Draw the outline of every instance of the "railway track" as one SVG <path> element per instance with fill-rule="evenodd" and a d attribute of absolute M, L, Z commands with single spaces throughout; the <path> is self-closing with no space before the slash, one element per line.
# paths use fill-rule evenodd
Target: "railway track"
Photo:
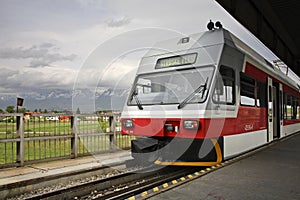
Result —
<path fill-rule="evenodd" d="M 97 180 L 58 190 L 32 196 L 28 199 L 90 199 L 124 199 L 140 193 L 144 191 L 152 188 L 175 179 L 177 179 L 188 174 L 196 171 L 198 169 L 191 168 L 166 167 L 162 169 L 156 169 L 154 166 L 153 168 L 143 169 L 116 175 L 101 180 Z"/>
<path fill-rule="evenodd" d="M 105 192 L 105 193 L 98 196 L 93 196 L 97 199 L 105 199 L 109 200 L 124 199 L 128 198 L 132 196 L 136 195 L 153 188 L 159 185 L 161 185 L 172 180 L 177 179 L 181 177 L 196 171 L 196 169 L 194 168 L 184 168 L 186 169 L 181 168 L 167 167 L 166 169 L 160 170 L 159 171 L 155 173 L 151 173 L 147 174 L 147 177 L 145 177 L 141 180 L 119 187 L 121 189 L 115 190 L 112 192 Z"/>

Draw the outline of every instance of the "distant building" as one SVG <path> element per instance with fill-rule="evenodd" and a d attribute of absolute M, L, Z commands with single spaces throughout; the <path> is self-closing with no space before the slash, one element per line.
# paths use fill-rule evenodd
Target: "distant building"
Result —
<path fill-rule="evenodd" d="M 24 120 L 30 120 L 31 116 L 34 114 L 42 114 L 39 112 L 25 112 L 24 115 Z"/>
<path fill-rule="evenodd" d="M 57 116 L 47 116 L 46 119 L 48 121 L 59 121 L 59 117 Z"/>
<path fill-rule="evenodd" d="M 70 120 L 70 116 L 59 116 L 59 120 L 62 121 L 64 121 L 69 122 Z"/>

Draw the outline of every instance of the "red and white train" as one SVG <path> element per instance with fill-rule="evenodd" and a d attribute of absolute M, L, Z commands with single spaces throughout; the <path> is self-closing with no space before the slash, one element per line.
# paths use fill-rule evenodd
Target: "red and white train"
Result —
<path fill-rule="evenodd" d="M 267 61 L 260 55 L 228 31 L 220 27 L 201 33 L 182 38 L 177 38 L 157 43 L 141 60 L 132 89 L 122 113 L 122 134 L 137 135 L 138 139 L 132 141 L 132 156 L 137 160 L 152 162 L 162 165 L 197 166 L 211 166 L 265 144 L 294 133 L 300 131 L 299 102 L 299 85 Z"/>

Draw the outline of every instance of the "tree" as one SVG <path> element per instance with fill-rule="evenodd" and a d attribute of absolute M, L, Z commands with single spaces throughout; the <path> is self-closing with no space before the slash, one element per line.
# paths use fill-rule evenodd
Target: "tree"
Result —
<path fill-rule="evenodd" d="M 0 107 L 0 113 L 3 113 L 4 112 Z"/>
<path fill-rule="evenodd" d="M 15 107 L 13 106 L 7 106 L 6 109 L 7 112 L 10 113 L 14 113 L 15 111 Z"/>
<path fill-rule="evenodd" d="M 18 111 L 19 113 L 23 113 L 23 114 L 28 111 L 26 108 L 19 108 Z"/>

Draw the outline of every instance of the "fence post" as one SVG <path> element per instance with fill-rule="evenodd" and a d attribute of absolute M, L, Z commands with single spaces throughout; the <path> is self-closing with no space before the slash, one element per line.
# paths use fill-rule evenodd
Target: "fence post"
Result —
<path fill-rule="evenodd" d="M 115 130 L 116 120 L 115 115 L 111 115 L 113 116 L 109 116 L 109 120 L 110 132 L 111 132 L 109 136 L 110 144 L 110 150 L 115 150 L 116 148 L 116 128 Z"/>
<path fill-rule="evenodd" d="M 16 117 L 17 134 L 17 138 L 20 140 L 16 142 L 16 148 L 17 158 L 17 162 L 21 167 L 24 166 L 24 129 L 23 114 L 18 114 Z"/>
<path fill-rule="evenodd" d="M 72 135 L 73 137 L 71 139 L 71 154 L 72 158 L 77 158 L 78 156 L 78 124 L 77 115 L 73 115 L 72 117 L 71 115 L 71 123 Z"/>

